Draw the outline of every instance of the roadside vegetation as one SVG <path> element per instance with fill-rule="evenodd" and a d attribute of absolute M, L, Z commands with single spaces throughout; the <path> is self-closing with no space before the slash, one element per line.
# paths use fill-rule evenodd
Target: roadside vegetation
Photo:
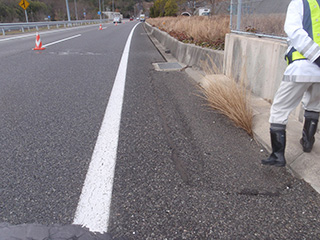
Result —
<path fill-rule="evenodd" d="M 286 35 L 284 31 L 285 13 L 280 13 L 282 14 L 262 14 L 258 15 L 254 14 L 247 15 L 246 17 L 242 18 L 242 26 L 244 26 L 244 30 L 243 31 L 255 33 L 261 33 L 270 35 L 281 36 L 286 36 Z"/>
<path fill-rule="evenodd" d="M 187 16 L 172 17 L 150 18 L 146 21 L 153 26 L 161 30 L 166 32 L 175 38 L 185 43 L 191 43 L 200 46 L 220 50 L 224 50 L 224 39 L 226 34 L 230 32 L 229 25 L 229 16 L 223 15 L 225 16 L 219 15 L 209 17 L 201 16 L 185 17 Z"/>
<path fill-rule="evenodd" d="M 210 17 L 202 16 L 196 16 L 188 17 L 184 16 L 174 17 L 159 17 L 146 19 L 148 20 L 146 21 L 154 27 L 166 32 L 178 40 L 185 43 L 191 43 L 200 46 L 218 50 L 224 50 L 225 35 L 230 32 L 230 15 L 215 15 Z M 243 28 L 242 31 L 253 33 L 260 33 L 278 36 L 286 36 L 283 29 L 285 18 L 285 14 L 269 14 L 267 15 L 249 15 L 243 18 L 242 23 Z M 161 16 L 165 16 L 166 12 L 164 11 Z"/>
<path fill-rule="evenodd" d="M 253 131 L 252 127 L 253 123 L 253 113 L 251 105 L 251 92 L 250 88 L 245 81 L 246 70 L 244 67 L 241 72 L 240 80 L 236 81 L 227 77 L 221 73 L 214 61 L 209 57 L 209 61 L 203 64 L 204 68 L 203 69 L 206 75 L 200 83 L 199 88 L 201 93 L 200 97 L 204 98 L 207 102 L 207 106 L 212 109 L 217 110 L 229 118 L 233 122 L 235 126 L 241 128 L 247 132 L 253 138 Z"/>
<path fill-rule="evenodd" d="M 247 90 L 247 87 L 243 81 L 238 83 L 231 79 L 230 79 L 223 75 L 207 75 L 200 89 L 204 96 L 207 101 L 207 105 L 211 108 L 219 111 L 226 116 L 238 127 L 243 129 L 253 138 L 253 134 L 252 125 L 253 115 L 250 102 L 250 91 Z"/>

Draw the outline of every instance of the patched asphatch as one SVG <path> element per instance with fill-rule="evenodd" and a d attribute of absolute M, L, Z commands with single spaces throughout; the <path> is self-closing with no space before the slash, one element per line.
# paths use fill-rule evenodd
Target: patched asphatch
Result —
<path fill-rule="evenodd" d="M 303 26 L 304 30 L 308 33 L 309 37 L 313 39 L 313 41 L 319 45 L 320 47 L 320 13 L 319 4 L 318 0 L 303 0 L 304 11 Z M 314 44 L 311 40 L 310 43 L 306 45 L 305 49 L 304 49 L 300 52 L 299 52 L 294 48 L 291 49 L 286 56 L 287 63 L 289 64 L 297 60 L 305 60 L 306 58 L 305 59 L 306 53 L 309 57 L 309 60 L 313 55 L 317 53 L 319 49 L 317 48 L 316 48 L 312 51 L 309 49 L 314 48 L 313 44 Z"/>

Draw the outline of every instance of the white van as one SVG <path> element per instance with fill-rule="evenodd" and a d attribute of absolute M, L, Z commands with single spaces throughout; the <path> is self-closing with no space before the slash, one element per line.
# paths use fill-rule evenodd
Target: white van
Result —
<path fill-rule="evenodd" d="M 116 16 L 115 18 L 114 16 L 113 23 L 121 23 L 121 20 L 120 16 Z"/>
<path fill-rule="evenodd" d="M 145 14 L 141 14 L 140 17 L 140 22 L 145 22 Z"/>

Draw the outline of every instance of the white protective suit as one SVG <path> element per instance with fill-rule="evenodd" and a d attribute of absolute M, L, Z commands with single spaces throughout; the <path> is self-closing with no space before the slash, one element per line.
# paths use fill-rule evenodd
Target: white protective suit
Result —
<path fill-rule="evenodd" d="M 288 51 L 293 47 L 307 58 L 309 60 L 301 60 L 295 61 L 288 66 L 285 71 L 283 81 L 300 82 L 320 82 L 320 69 L 317 65 L 313 63 L 320 55 L 320 46 L 316 43 L 309 37 L 307 32 L 303 28 L 303 12 L 304 12 L 302 0 L 292 0 L 288 7 L 286 19 L 284 29 L 288 37 L 289 45 Z M 320 36 L 320 32 L 314 34 Z"/>
<path fill-rule="evenodd" d="M 320 46 L 308 36 L 308 33 L 303 28 L 303 19 L 304 9 L 303 0 L 292 0 L 289 4 L 284 28 L 289 40 L 289 44 L 288 53 L 293 47 L 307 59 L 293 61 L 286 69 L 280 86 L 276 94 L 270 111 L 270 117 L 269 122 L 272 124 L 277 124 L 286 125 L 288 121 L 288 117 L 292 110 L 296 108 L 302 100 L 303 108 L 308 111 L 320 112 L 320 67 L 313 62 L 320 57 Z M 320 8 L 316 0 L 311 0 L 315 6 L 319 8 L 319 22 L 320 20 Z M 312 34 L 320 37 L 320 30 L 319 33 L 315 32 Z"/>

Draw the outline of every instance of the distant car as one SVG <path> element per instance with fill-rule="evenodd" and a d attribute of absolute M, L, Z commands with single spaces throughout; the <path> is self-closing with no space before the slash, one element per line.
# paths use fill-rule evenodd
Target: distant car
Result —
<path fill-rule="evenodd" d="M 133 21 L 134 18 L 132 17 L 130 17 L 130 21 Z"/>
<path fill-rule="evenodd" d="M 114 23 L 121 23 L 121 18 L 119 17 L 114 17 L 113 22 Z"/>

